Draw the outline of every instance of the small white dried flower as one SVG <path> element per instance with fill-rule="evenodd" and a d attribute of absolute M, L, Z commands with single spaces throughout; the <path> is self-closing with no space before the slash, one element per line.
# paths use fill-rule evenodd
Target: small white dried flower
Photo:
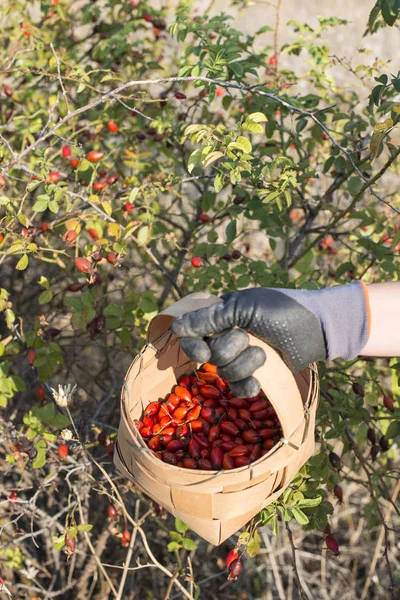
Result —
<path fill-rule="evenodd" d="M 73 438 L 73 434 L 71 430 L 67 429 L 63 429 L 60 434 L 61 438 L 65 441 L 69 441 Z"/>
<path fill-rule="evenodd" d="M 72 386 L 69 384 L 65 386 L 59 385 L 58 387 L 58 391 L 52 388 L 51 388 L 53 395 L 55 401 L 58 406 L 65 408 L 71 405 L 73 399 L 73 395 L 77 388 L 77 385 Z"/>

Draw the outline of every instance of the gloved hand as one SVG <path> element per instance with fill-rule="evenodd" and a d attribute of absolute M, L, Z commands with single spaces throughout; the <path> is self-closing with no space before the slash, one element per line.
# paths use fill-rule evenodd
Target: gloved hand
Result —
<path fill-rule="evenodd" d="M 175 319 L 171 326 L 172 333 L 179 337 L 182 349 L 190 359 L 201 363 L 208 362 L 217 365 L 220 376 L 229 381 L 234 394 L 243 397 L 254 397 L 260 389 L 258 381 L 252 376 L 253 372 L 264 364 L 266 357 L 261 347 L 249 346 L 248 332 L 264 341 L 277 350 L 293 372 L 298 372 L 315 360 L 339 358 L 351 359 L 357 356 L 366 344 L 368 337 L 368 300 L 366 287 L 359 281 L 347 285 L 319 290 L 304 290 L 261 288 L 248 289 L 223 295 L 221 301 L 209 307 L 185 314 Z"/>

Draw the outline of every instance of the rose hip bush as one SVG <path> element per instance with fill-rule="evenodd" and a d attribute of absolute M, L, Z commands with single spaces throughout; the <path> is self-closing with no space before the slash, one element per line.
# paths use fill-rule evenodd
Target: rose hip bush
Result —
<path fill-rule="evenodd" d="M 245 530 L 218 549 L 209 547 L 115 472 L 112 462 L 118 419 L 118 398 L 127 367 L 144 342 L 147 324 L 158 311 L 187 293 L 203 289 L 216 294 L 252 286 L 293 286 L 313 289 L 360 279 L 368 283 L 399 278 L 399 198 L 393 177 L 397 172 L 400 77 L 389 64 L 366 57 L 352 73 L 367 90 L 363 99 L 331 75 L 352 66 L 332 56 L 323 39 L 325 31 L 348 26 L 342 18 L 319 18 L 316 28 L 293 20 L 294 42 L 281 47 L 270 24 L 246 35 L 228 14 L 195 9 L 186 0 L 174 7 L 136 0 L 26 2 L 18 1 L 2 5 L 0 112 L 0 440 L 2 480 L 1 497 L 0 587 L 21 598 L 159 598 L 221 595 L 228 584 L 230 596 L 261 597 L 267 588 L 281 598 L 294 580 L 300 597 L 335 597 L 345 586 L 351 598 L 397 597 L 400 571 L 395 542 L 398 525 L 399 362 L 396 358 L 320 364 L 322 391 L 316 434 L 316 453 L 279 500 L 261 512 Z M 395 0 L 379 0 L 373 8 L 366 33 L 395 24 L 399 9 Z M 295 67 L 306 60 L 308 70 L 299 79 Z M 249 2 L 235 1 L 233 7 L 244 11 Z M 284 57 L 290 57 L 291 68 L 280 68 Z M 251 577 L 239 577 L 243 568 Z"/>

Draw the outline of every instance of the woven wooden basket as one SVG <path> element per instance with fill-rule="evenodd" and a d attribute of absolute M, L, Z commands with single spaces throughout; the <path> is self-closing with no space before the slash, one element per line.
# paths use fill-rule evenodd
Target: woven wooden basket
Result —
<path fill-rule="evenodd" d="M 232 470 L 215 472 L 185 469 L 167 464 L 155 457 L 145 444 L 134 423 L 134 419 L 139 419 L 148 403 L 155 400 L 162 401 L 176 383 L 178 378 L 185 373 L 191 374 L 198 365 L 190 361 L 181 349 L 178 341 L 169 330 L 173 318 L 189 311 L 208 306 L 218 301 L 217 297 L 204 293 L 195 293 L 184 298 L 153 319 L 148 329 L 148 342 L 140 354 L 136 356 L 127 373 L 122 393 L 121 418 L 114 457 L 116 468 L 148 495 L 210 543 L 218 545 L 237 531 L 265 506 L 277 499 L 313 452 L 315 419 L 319 395 L 319 383 L 317 370 L 314 364 L 295 376 L 291 372 L 274 349 L 252 336 L 251 344 L 261 346 L 267 355 L 266 363 L 255 374 L 278 416 L 282 427 L 283 438 L 270 452 L 250 465 Z"/>

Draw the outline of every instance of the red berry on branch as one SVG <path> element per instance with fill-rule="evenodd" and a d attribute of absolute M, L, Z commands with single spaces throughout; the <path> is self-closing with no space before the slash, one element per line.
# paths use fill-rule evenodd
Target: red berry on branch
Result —
<path fill-rule="evenodd" d="M 353 392 L 357 395 L 361 397 L 365 397 L 365 393 L 362 385 L 357 382 L 354 382 L 352 386 Z"/>
<path fill-rule="evenodd" d="M 77 232 L 74 230 L 68 230 L 64 236 L 64 240 L 68 243 L 71 244 L 76 240 L 77 236 Z"/>
<path fill-rule="evenodd" d="M 114 505 L 110 504 L 107 509 L 108 516 L 110 519 L 115 520 L 117 516 L 117 511 Z"/>
<path fill-rule="evenodd" d="M 124 202 L 123 208 L 125 212 L 130 212 L 135 208 L 133 203 L 127 202 L 125 204 Z"/>
<path fill-rule="evenodd" d="M 114 265 L 117 258 L 117 255 L 113 252 L 109 252 L 108 254 L 107 252 L 106 258 L 107 262 L 108 262 L 113 265 Z"/>
<path fill-rule="evenodd" d="M 240 559 L 238 558 L 232 562 L 229 568 L 229 571 L 228 580 L 235 581 L 239 576 L 242 571 L 242 563 Z"/>
<path fill-rule="evenodd" d="M 394 402 L 393 398 L 388 396 L 384 396 L 383 400 L 385 408 L 391 412 L 394 412 L 395 408 L 394 406 Z"/>
<path fill-rule="evenodd" d="M 99 162 L 104 156 L 104 153 L 99 151 L 92 150 L 86 154 L 87 161 L 88 160 L 93 163 Z"/>
<path fill-rule="evenodd" d="M 106 452 L 109 458 L 112 460 L 113 458 L 114 453 L 115 449 L 115 444 L 112 442 L 106 446 Z"/>
<path fill-rule="evenodd" d="M 150 22 L 150 24 L 153 20 L 153 16 L 149 13 L 144 13 L 143 18 L 146 22 Z"/>
<path fill-rule="evenodd" d="M 65 536 L 65 544 L 69 551 L 72 553 L 75 551 L 76 545 L 76 538 L 74 537 L 69 537 L 67 533 Z"/>
<path fill-rule="evenodd" d="M 13 95 L 13 91 L 12 89 L 9 85 L 5 84 L 3 84 L 2 87 L 4 92 L 6 96 L 11 97 Z"/>
<path fill-rule="evenodd" d="M 5 185 L 5 180 L 3 176 L 1 174 L 0 177 L 0 188 L 4 187 Z"/>
<path fill-rule="evenodd" d="M 69 452 L 68 446 L 65 444 L 60 444 L 58 447 L 58 454 L 60 458 L 64 459 L 68 456 Z"/>
<path fill-rule="evenodd" d="M 203 223 L 208 223 L 211 219 L 211 217 L 209 215 L 205 213 L 201 213 L 198 218 L 199 221 Z"/>
<path fill-rule="evenodd" d="M 332 551 L 335 555 L 339 554 L 339 545 L 336 539 L 332 536 L 331 535 L 327 535 L 325 539 L 326 545 L 328 549 Z"/>
<path fill-rule="evenodd" d="M 62 154 L 64 158 L 68 158 L 70 157 L 72 153 L 71 148 L 67 145 L 66 145 L 62 147 Z"/>
<path fill-rule="evenodd" d="M 46 232 L 50 230 L 50 226 L 48 222 L 43 222 L 39 225 L 39 228 L 42 232 Z"/>
<path fill-rule="evenodd" d="M 90 228 L 88 231 L 89 234 L 91 238 L 95 241 L 97 241 L 99 239 L 99 235 L 97 231 L 93 228 Z"/>
<path fill-rule="evenodd" d="M 14 503 L 18 500 L 18 497 L 16 492 L 14 491 L 12 491 L 9 496 L 9 500 Z"/>
<path fill-rule="evenodd" d="M 110 120 L 109 122 L 108 120 L 107 126 L 108 130 L 112 133 L 114 133 L 118 132 L 119 128 L 117 124 L 114 121 Z"/>
<path fill-rule="evenodd" d="M 49 179 L 52 183 L 56 183 L 60 180 L 61 176 L 59 172 L 51 172 L 49 175 Z"/>
<path fill-rule="evenodd" d="M 77 270 L 83 273 L 89 273 L 91 270 L 91 265 L 90 261 L 86 258 L 81 257 L 79 258 L 75 258 L 74 261 L 75 266 Z"/>
<path fill-rule="evenodd" d="M 74 158 L 70 160 L 70 165 L 72 168 L 76 168 L 79 164 L 79 160 L 78 158 Z"/>
<path fill-rule="evenodd" d="M 192 266 L 196 268 L 197 268 L 201 267 L 203 263 L 202 262 L 201 258 L 197 257 L 192 257 L 191 262 Z"/>
<path fill-rule="evenodd" d="M 93 189 L 96 191 L 100 191 L 106 188 L 108 184 L 106 183 L 108 182 L 95 182 L 93 186 Z"/>
<path fill-rule="evenodd" d="M 238 559 L 238 553 L 236 549 L 232 549 L 227 555 L 226 560 L 226 566 L 228 569 L 233 561 Z"/>
<path fill-rule="evenodd" d="M 343 498 L 343 490 L 341 486 L 337 484 L 336 484 L 333 491 L 335 496 L 339 501 L 340 502 L 342 502 Z"/>
<path fill-rule="evenodd" d="M 37 355 L 36 356 L 36 351 L 33 349 L 29 349 L 27 353 L 27 360 L 29 365 L 33 365 Z"/>
<path fill-rule="evenodd" d="M 180 92 L 176 92 L 175 94 L 175 98 L 179 100 L 183 100 L 187 98 L 187 97 L 184 93 Z"/>
<path fill-rule="evenodd" d="M 40 402 L 44 402 L 45 398 L 45 387 L 41 384 L 39 384 L 36 388 L 35 393 L 36 391 L 36 395 Z"/>
<path fill-rule="evenodd" d="M 112 185 L 113 184 L 119 179 L 119 175 L 117 174 L 113 174 L 108 176 L 106 181 L 108 185 Z"/>
<path fill-rule="evenodd" d="M 277 60 L 276 55 L 272 55 L 269 60 L 269 65 L 271 66 L 275 66 L 277 62 Z"/>

